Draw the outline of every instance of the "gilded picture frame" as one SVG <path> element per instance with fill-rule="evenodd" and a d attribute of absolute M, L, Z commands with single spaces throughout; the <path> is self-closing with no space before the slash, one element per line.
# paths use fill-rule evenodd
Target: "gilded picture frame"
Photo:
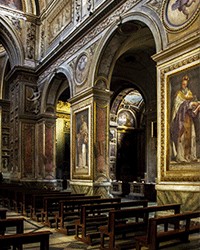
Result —
<path fill-rule="evenodd" d="M 162 70 L 161 74 L 160 97 L 160 108 L 161 115 L 159 123 L 160 124 L 159 135 L 159 144 L 158 153 L 160 169 L 160 181 L 200 181 L 200 92 L 199 77 L 200 65 L 199 61 L 192 62 L 190 58 L 189 64 L 181 65 L 177 68 L 177 63 Z M 185 84 L 187 89 L 182 90 Z"/>
<path fill-rule="evenodd" d="M 91 145 L 90 138 L 91 138 L 90 133 L 91 129 L 90 126 L 90 108 L 91 107 L 87 106 L 82 109 L 78 110 L 74 112 L 73 121 L 73 131 L 74 129 L 73 138 L 73 143 L 74 141 L 73 150 L 74 161 L 73 172 L 73 178 L 77 179 L 81 178 L 82 179 L 90 179 L 91 174 L 90 161 L 90 154 L 91 156 L 90 147 L 90 143 Z"/>

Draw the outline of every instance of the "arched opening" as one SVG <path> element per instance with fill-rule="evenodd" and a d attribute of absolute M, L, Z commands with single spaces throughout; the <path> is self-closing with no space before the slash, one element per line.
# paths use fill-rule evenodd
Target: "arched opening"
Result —
<path fill-rule="evenodd" d="M 56 109 L 56 118 L 57 116 L 56 123 L 56 178 L 59 179 L 70 179 L 70 105 L 68 101 L 69 97 L 69 89 L 65 89 L 59 97 L 57 102 Z"/>
<path fill-rule="evenodd" d="M 121 194 L 125 196 L 130 194 L 130 186 L 132 182 L 151 184 L 155 184 L 157 173 L 157 162 L 156 158 L 157 152 L 156 146 L 157 138 L 156 134 L 157 108 L 157 89 L 156 64 L 152 58 L 161 44 L 154 40 L 158 35 L 151 24 L 151 30 L 148 25 L 149 18 L 146 17 L 147 22 L 144 22 L 144 17 L 132 20 L 129 16 L 129 20 L 125 22 L 125 18 L 121 20 L 116 28 L 112 30 L 106 42 L 102 42 L 104 48 L 103 52 L 100 56 L 99 66 L 95 75 L 105 77 L 110 85 L 110 90 L 112 94 L 110 106 L 110 129 L 116 130 L 116 138 L 114 142 L 110 142 L 110 178 L 122 186 Z M 131 104 L 127 101 L 134 94 L 142 99 L 139 107 L 135 104 Z M 126 126 L 127 118 L 132 120 L 132 126 Z"/>
<path fill-rule="evenodd" d="M 119 55 L 114 66 L 111 78 L 110 90 L 113 92 L 113 96 L 111 110 L 111 116 L 110 129 L 114 123 L 117 130 L 116 137 L 116 143 L 110 147 L 116 147 L 116 161 L 114 167 L 112 156 L 110 156 L 111 169 L 110 173 L 115 177 L 117 181 L 122 182 L 122 194 L 126 195 L 130 194 L 130 183 L 140 183 L 144 182 L 148 183 L 155 182 L 156 174 L 156 133 L 152 134 L 152 123 L 155 127 L 157 117 L 156 112 L 156 65 L 151 56 L 156 53 L 156 49 L 154 39 L 152 34 L 148 27 L 143 23 L 134 21 L 125 23 L 120 26 L 118 33 L 122 36 L 129 36 L 124 43 L 118 50 Z"/>
<path fill-rule="evenodd" d="M 128 183 L 132 181 L 138 181 L 144 178 L 145 166 L 145 121 L 144 117 L 145 109 L 145 103 L 142 95 L 137 89 L 131 88 L 127 88 L 121 91 L 114 100 L 112 104 L 110 113 L 111 117 L 110 126 L 110 163 L 112 167 L 110 169 L 110 175 L 111 179 L 119 181 L 123 183 L 123 193 L 129 194 L 129 187 Z"/>
<path fill-rule="evenodd" d="M 70 105 L 68 101 L 70 97 L 70 89 L 68 80 L 66 76 L 62 71 L 64 71 L 59 68 L 52 78 L 44 94 L 45 98 L 44 110 L 48 114 L 53 115 L 53 117 L 56 117 L 55 128 L 55 163 L 56 167 L 55 171 L 56 171 L 55 175 L 56 179 L 64 179 L 66 180 L 70 178 Z"/>

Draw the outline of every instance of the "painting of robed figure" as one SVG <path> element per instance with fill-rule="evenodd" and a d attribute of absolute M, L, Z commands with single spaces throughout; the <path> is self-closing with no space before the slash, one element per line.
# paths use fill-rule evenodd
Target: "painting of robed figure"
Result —
<path fill-rule="evenodd" d="M 76 113 L 76 158 L 76 171 L 77 173 L 88 174 L 89 168 L 88 162 L 89 152 L 89 134 L 88 109 L 85 109 L 81 111 Z"/>
<path fill-rule="evenodd" d="M 170 156 L 171 164 L 176 165 L 200 165 L 200 80 L 199 78 L 200 66 L 194 67 L 177 74 L 173 75 L 169 78 L 170 90 L 171 107 L 170 124 L 170 145 L 171 143 Z"/>

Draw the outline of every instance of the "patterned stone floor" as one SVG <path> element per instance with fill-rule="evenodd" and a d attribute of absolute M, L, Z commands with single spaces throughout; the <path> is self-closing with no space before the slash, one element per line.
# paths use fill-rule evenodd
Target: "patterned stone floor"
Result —
<path fill-rule="evenodd" d="M 30 218 L 24 217 L 25 219 L 25 225 L 24 223 L 25 232 L 30 232 L 46 230 L 50 230 L 52 233 L 52 235 L 50 235 L 50 250 L 74 250 L 78 249 L 89 250 L 95 250 L 100 249 L 99 246 L 100 246 L 98 240 L 94 246 L 89 246 L 82 242 L 74 239 L 74 235 L 70 236 L 66 236 L 65 234 L 58 233 L 55 229 L 51 229 L 42 225 L 42 224 L 29 219 Z M 200 235 L 198 234 L 194 234 L 190 236 L 190 243 L 185 244 L 178 244 L 174 242 L 167 243 L 167 245 L 162 243 L 160 249 L 167 250 L 200 250 Z M 123 250 L 130 249 L 130 250 L 135 249 L 134 245 L 131 247 L 127 247 L 125 242 L 119 239 L 118 244 L 119 249 Z M 39 245 L 35 244 L 31 244 L 29 245 L 24 245 L 24 249 L 28 250 L 39 250 Z M 21 217 L 21 216 L 13 212 L 8 211 L 7 217 Z M 10 228 L 7 232 L 8 234 L 12 233 L 12 228 Z M 144 247 L 142 250 L 148 249 Z"/>

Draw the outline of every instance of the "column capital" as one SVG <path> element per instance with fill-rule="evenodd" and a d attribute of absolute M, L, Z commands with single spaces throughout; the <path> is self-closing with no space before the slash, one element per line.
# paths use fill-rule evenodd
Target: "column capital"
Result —
<path fill-rule="evenodd" d="M 79 103 L 79 102 L 90 98 L 97 99 L 100 97 L 101 97 L 101 100 L 105 100 L 106 101 L 110 100 L 110 95 L 111 97 L 112 93 L 110 90 L 106 89 L 102 89 L 95 86 L 80 92 L 82 93 L 78 93 L 67 101 L 72 105 Z"/>

